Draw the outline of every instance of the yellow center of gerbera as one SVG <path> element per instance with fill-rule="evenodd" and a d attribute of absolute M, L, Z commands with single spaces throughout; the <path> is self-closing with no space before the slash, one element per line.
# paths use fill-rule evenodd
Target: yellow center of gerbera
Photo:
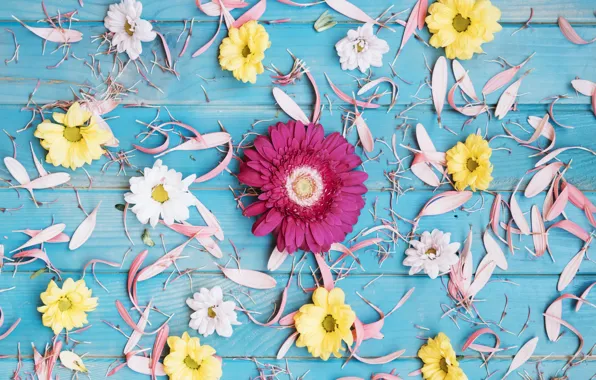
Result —
<path fill-rule="evenodd" d="M 456 31 L 461 33 L 466 31 L 471 23 L 471 22 L 470 18 L 466 18 L 461 15 L 462 14 L 457 14 L 453 20 L 453 26 Z"/>
<path fill-rule="evenodd" d="M 307 176 L 299 176 L 294 182 L 292 187 L 297 197 L 301 199 L 307 199 L 312 196 L 316 189 L 316 183 L 311 177 Z"/>
<path fill-rule="evenodd" d="M 244 58 L 248 57 L 251 53 L 251 50 L 249 46 L 247 45 L 243 47 L 242 54 Z"/>
<path fill-rule="evenodd" d="M 162 184 L 155 186 L 152 191 L 152 195 L 151 195 L 154 200 L 158 202 L 163 203 L 169 200 L 169 196 L 167 192 Z"/>
<path fill-rule="evenodd" d="M 83 136 L 82 135 L 80 131 L 80 127 L 65 127 L 63 134 L 64 138 L 68 140 L 70 142 L 77 142 L 81 140 Z"/>
<path fill-rule="evenodd" d="M 336 322 L 335 318 L 331 315 L 327 315 L 323 320 L 322 325 L 325 331 L 329 333 L 334 332 L 336 327 Z"/>
<path fill-rule="evenodd" d="M 132 25 L 127 21 L 125 23 L 124 27 L 125 31 L 129 36 L 133 36 L 134 32 Z"/>
<path fill-rule="evenodd" d="M 190 369 L 194 370 L 199 369 L 200 365 L 193 359 L 189 356 L 187 356 L 184 360 L 185 365 Z"/>
<path fill-rule="evenodd" d="M 208 316 L 211 318 L 215 318 L 217 314 L 215 313 L 217 312 L 215 312 L 213 307 L 209 307 L 208 310 Z"/>
<path fill-rule="evenodd" d="M 437 252 L 435 248 L 430 248 L 424 253 L 427 255 L 436 255 Z"/>
<path fill-rule="evenodd" d="M 71 308 L 72 304 L 68 298 L 63 298 L 59 300 L 58 307 L 61 312 L 63 312 L 68 310 Z"/>
<path fill-rule="evenodd" d="M 467 168 L 469 172 L 474 172 L 479 166 L 478 162 L 474 159 L 472 158 L 468 158 L 466 164 L 466 168 Z"/>

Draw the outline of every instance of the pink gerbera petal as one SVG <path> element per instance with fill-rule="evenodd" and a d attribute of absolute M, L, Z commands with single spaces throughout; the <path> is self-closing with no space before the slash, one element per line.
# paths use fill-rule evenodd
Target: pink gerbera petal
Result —
<path fill-rule="evenodd" d="M 254 149 L 245 150 L 244 162 L 240 166 L 239 180 L 243 183 L 259 189 L 258 201 L 245 208 L 244 216 L 260 216 L 253 226 L 253 235 L 262 236 L 272 233 L 276 236 L 277 249 L 292 253 L 299 249 L 316 253 L 328 251 L 333 243 L 343 241 L 356 222 L 365 203 L 362 197 L 367 190 L 363 183 L 367 178 L 367 173 L 360 171 L 352 171 L 363 162 L 355 153 L 354 147 L 337 132 L 326 136 L 323 127 L 317 124 L 305 125 L 298 121 L 291 121 L 286 124 L 279 123 L 269 128 L 269 136 L 261 135 L 255 139 Z"/>

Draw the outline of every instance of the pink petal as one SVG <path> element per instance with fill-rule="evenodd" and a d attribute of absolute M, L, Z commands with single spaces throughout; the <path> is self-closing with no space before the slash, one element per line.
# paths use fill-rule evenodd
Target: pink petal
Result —
<path fill-rule="evenodd" d="M 75 250 L 82 246 L 90 237 L 94 230 L 96 225 L 97 212 L 101 204 L 101 200 L 96 207 L 85 219 L 79 226 L 75 231 L 70 241 L 69 246 L 69 250 Z"/>
<path fill-rule="evenodd" d="M 590 44 L 596 42 L 596 37 L 589 41 L 584 39 L 580 36 L 578 34 L 568 21 L 564 17 L 560 16 L 558 19 L 558 24 L 561 31 L 566 38 L 571 42 L 575 44 L 581 45 Z"/>
<path fill-rule="evenodd" d="M 432 74 L 432 94 L 433 102 L 436 112 L 438 116 L 438 121 L 440 127 L 441 125 L 441 114 L 444 104 L 447 93 L 448 75 L 447 63 L 446 58 L 442 56 L 437 59 Z"/>
<path fill-rule="evenodd" d="M 282 110 L 292 118 L 305 124 L 309 124 L 310 122 L 307 116 L 293 99 L 287 95 L 284 91 L 277 87 L 273 87 L 273 95 L 276 101 Z"/>
<path fill-rule="evenodd" d="M 220 266 L 218 266 L 226 278 L 240 285 L 255 289 L 273 289 L 277 284 L 276 280 L 272 277 L 264 273 L 247 269 L 239 269 L 227 268 Z"/>
<path fill-rule="evenodd" d="M 62 43 L 73 43 L 81 41 L 83 36 L 81 32 L 74 30 L 70 29 L 58 28 L 45 28 L 31 27 L 25 24 L 13 15 L 12 17 L 30 31 L 43 39 L 51 42 Z"/>

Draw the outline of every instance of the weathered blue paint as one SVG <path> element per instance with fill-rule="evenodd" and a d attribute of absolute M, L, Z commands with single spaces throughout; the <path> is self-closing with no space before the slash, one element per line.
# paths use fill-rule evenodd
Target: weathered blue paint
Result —
<path fill-rule="evenodd" d="M 515 64 L 536 52 L 526 69 L 535 68 L 522 84 L 519 111 L 510 113 L 506 119 L 524 124 L 528 116 L 543 116 L 548 107 L 541 99 L 565 93 L 571 96 L 556 107 L 556 120 L 576 128 L 570 130 L 557 127 L 557 147 L 579 145 L 596 150 L 594 135 L 596 124 L 587 96 L 575 96 L 569 82 L 577 76 L 596 81 L 596 45 L 576 46 L 565 40 L 555 23 L 559 14 L 583 25 L 577 30 L 587 38 L 596 35 L 592 0 L 562 2 L 494 0 L 503 12 L 504 29 L 485 49 L 488 54 L 463 63 L 479 91 L 485 81 L 502 68 L 486 61 L 501 56 Z M 409 288 L 417 288 L 405 306 L 385 321 L 384 340 L 364 343 L 362 356 L 379 356 L 401 348 L 406 349 L 404 357 L 386 365 L 372 366 L 352 361 L 342 370 L 340 360 L 325 362 L 311 359 L 304 349 L 292 348 L 288 354 L 288 365 L 295 378 L 311 370 L 307 378 L 333 379 L 344 376 L 368 377 L 373 373 L 396 371 L 403 377 L 422 365 L 415 357 L 422 338 L 443 331 L 449 334 L 458 353 L 466 355 L 461 364 L 470 379 L 483 379 L 487 374 L 478 356 L 471 351 L 461 352 L 462 343 L 476 327 L 460 323 L 460 330 L 442 314 L 441 304 L 449 304 L 444 281 L 409 275 L 401 264 L 405 243 L 401 241 L 381 267 L 373 250 L 359 254 L 365 271 L 359 269 L 339 283 L 360 318 L 367 323 L 379 316 L 356 295 L 357 291 L 387 312 Z M 272 100 L 270 77 L 262 74 L 256 86 L 243 85 L 218 68 L 216 44 L 200 58 L 190 59 L 190 54 L 210 38 L 217 26 L 196 9 L 192 0 L 158 1 L 144 1 L 144 17 L 160 21 L 154 27 L 164 33 L 175 57 L 184 43 L 176 41 L 184 19 L 197 18 L 188 54 L 176 63 L 181 79 L 155 70 L 150 79 L 164 90 L 164 95 L 141 82 L 138 93 L 124 99 L 124 103 L 166 105 L 174 116 L 204 132 L 217 131 L 219 120 L 238 143 L 256 120 L 274 119 L 254 125 L 254 132 L 264 133 L 268 124 L 288 119 Z M 72 183 L 78 187 L 83 206 L 89 211 L 101 201 L 96 232 L 82 248 L 71 253 L 64 244 L 46 245 L 49 257 L 64 277 L 80 278 L 83 265 L 93 258 L 123 262 L 122 269 L 98 265 L 96 274 L 111 293 L 102 290 L 87 272 L 87 279 L 101 305 L 89 318 L 93 327 L 74 339 L 91 343 L 77 346 L 77 353 L 89 353 L 86 362 L 94 379 L 103 377 L 112 361 L 119 359 L 126 339 L 101 321 L 124 325 L 114 306 L 115 299 L 126 300 L 125 279 L 132 258 L 144 248 L 140 236 L 144 228 L 129 214 L 128 226 L 135 245 L 131 247 L 122 230 L 122 213 L 113 206 L 122 202 L 133 168 L 118 176 L 115 165 L 102 172 L 103 159 L 87 168 L 94 181 L 90 190 L 87 177 L 81 170 L 74 173 Z M 559 273 L 581 246 L 579 241 L 563 231 L 549 233 L 549 242 L 555 261 L 546 256 L 534 259 L 523 247 L 534 248 L 531 238 L 514 241 L 520 249 L 515 256 L 508 255 L 509 271 L 497 270 L 495 278 L 480 295 L 479 311 L 486 320 L 500 320 L 507 294 L 509 303 L 502 327 L 513 334 L 498 330 L 504 346 L 520 346 L 535 335 L 541 339 L 533 359 L 522 368 L 536 378 L 535 361 L 544 360 L 539 369 L 553 377 L 577 348 L 577 339 L 569 330 L 556 344 L 547 340 L 542 312 L 560 294 L 556 289 Z M 29 122 L 30 113 L 20 111 L 39 78 L 42 83 L 34 99 L 40 104 L 72 97 L 70 88 L 85 83 L 95 85 L 100 82 L 83 63 L 72 57 L 57 69 L 45 69 L 60 60 L 62 52 L 50 54 L 54 47 L 50 43 L 42 57 L 40 40 L 11 19 L 12 14 L 32 24 L 43 16 L 39 2 L 6 2 L 0 4 L 0 21 L 16 33 L 20 46 L 20 60 L 0 67 L 0 112 L 3 118 L 2 129 L 16 138 L 18 157 L 32 176 L 35 171 L 28 144 L 32 140 L 37 156 L 44 155 L 31 130 L 17 132 Z M 286 48 L 307 62 L 323 94 L 328 94 L 333 102 L 331 115 L 325 100 L 322 122 L 327 131 L 342 131 L 340 102 L 331 91 L 322 74 L 327 73 L 347 94 L 357 89 L 355 82 L 340 69 L 333 45 L 355 24 L 338 15 L 339 26 L 320 34 L 313 31 L 312 22 L 326 9 L 325 5 L 300 10 L 270 0 L 264 19 L 291 18 L 291 23 L 267 26 L 273 43 L 265 62 L 287 71 L 291 64 Z M 21 325 L 1 345 L 0 373 L 9 375 L 16 366 L 16 347 L 20 342 L 26 371 L 32 371 L 30 342 L 41 348 L 53 337 L 49 329 L 42 327 L 38 311 L 39 295 L 53 275 L 29 276 L 41 266 L 31 263 L 13 275 L 7 266 L 0 277 L 0 289 L 17 287 L 0 295 L 6 326 L 22 317 Z M 45 228 L 53 219 L 66 224 L 70 235 L 84 218 L 71 188 L 36 192 L 37 199 L 48 203 L 37 209 L 24 192 L 12 191 L 4 181 L 0 186 L 0 209 L 23 206 L 19 211 L 0 213 L 0 237 L 8 252 L 24 242 L 27 237 L 12 230 Z M 235 178 L 226 172 L 211 181 L 194 187 L 193 192 L 218 216 L 228 238 L 238 247 L 243 267 L 264 271 L 273 242 L 271 238 L 255 238 L 249 233 L 252 221 L 243 217 L 228 187 L 241 188 Z M 242 326 L 237 327 L 231 340 L 212 336 L 202 340 L 214 346 L 224 360 L 224 380 L 257 377 L 256 365 L 241 358 L 253 355 L 261 363 L 271 363 L 285 367 L 285 361 L 274 361 L 278 348 L 291 331 L 257 327 L 241 315 Z M 394 134 L 398 143 L 416 146 L 412 130 L 404 130 L 395 116 L 415 100 L 411 97 L 429 74 L 424 65 L 423 53 L 431 65 L 441 52 L 411 40 L 396 65 L 399 75 L 413 84 L 400 83 L 399 104 L 388 114 L 386 106 L 363 113 L 375 136 L 389 142 Z M 213 262 L 225 263 L 233 248 L 228 241 L 222 243 L 225 257 L 219 261 L 196 249 L 188 249 L 188 258 L 180 261 L 180 268 L 200 268 L 193 276 L 193 287 L 220 285 L 240 297 L 248 308 L 262 313 L 257 318 L 265 320 L 278 300 L 291 268 L 289 260 L 274 274 L 279 286 L 269 291 L 250 291 L 254 304 L 242 292 L 242 288 L 223 278 Z M 499 121 L 482 117 L 461 130 L 464 118 L 447 108 L 442 121 L 459 135 L 440 130 L 430 101 L 407 114 L 426 126 L 437 148 L 444 151 L 479 127 L 491 137 L 504 133 Z M 184 301 L 192 292 L 187 278 L 180 278 L 163 289 L 167 273 L 139 286 L 139 296 L 144 302 L 151 298 L 162 311 L 175 314 L 171 322 L 172 334 L 186 331 L 190 312 Z M 480 240 L 488 222 L 493 195 L 485 194 L 483 209 L 472 213 L 460 211 L 421 220 L 420 229 L 438 228 L 452 233 L 454 241 L 462 241 L 471 227 L 474 238 L 473 251 L 475 264 L 486 254 Z M 499 191 L 507 201 L 518 180 L 540 159 L 510 140 L 499 138 L 490 143 L 495 148 L 511 148 L 494 152 L 495 178 L 490 190 Z M 47 0 L 48 12 L 79 10 L 80 22 L 72 25 L 86 36 L 72 49 L 76 56 L 87 60 L 97 47 L 89 38 L 105 31 L 101 22 L 110 0 L 86 0 L 82 9 L 75 0 Z M 379 159 L 363 165 L 369 174 L 367 205 L 354 232 L 376 223 L 368 211 L 376 200 L 378 216 L 388 218 L 389 184 L 383 173 L 396 168 L 389 148 L 377 142 L 373 155 L 383 152 Z M 117 108 L 110 123 L 124 150 L 129 150 L 144 127 L 134 121 L 149 121 L 155 117 L 155 108 Z M 565 178 L 585 192 L 596 204 L 595 158 L 588 152 L 575 151 L 560 156 L 565 163 L 574 158 Z M 186 174 L 206 172 L 223 157 L 214 152 L 177 152 L 163 158 L 165 163 Z M 574 302 L 565 301 L 563 316 L 585 336 L 584 354 L 596 342 L 595 309 L 586 306 L 576 314 Z M 393 210 L 411 220 L 434 193 L 417 180 L 404 180 L 403 186 L 416 188 L 400 198 Z M 596 279 L 594 262 L 583 262 L 579 275 L 565 291 L 578 295 Z M 306 111 L 312 107 L 312 91 L 308 81 L 304 80 L 285 88 Z M 498 379 L 507 368 L 516 348 L 500 353 L 488 366 Z M 596 372 L 593 357 L 568 372 L 571 379 L 588 379 Z M 392 1 L 353 0 L 372 16 L 379 15 Z M 293 311 L 309 299 L 293 282 L 286 311 Z M 162 233 L 168 249 L 184 240 L 161 226 L 150 232 L 156 242 Z M 14 50 L 11 34 L 0 30 L 0 58 L 9 58 Z M 401 40 L 401 26 L 396 33 L 382 31 L 380 36 L 388 40 L 392 49 L 386 58 L 391 59 Z M 581 211 L 569 205 L 566 216 L 591 230 Z M 536 26 L 510 36 L 528 18 L 530 6 L 534 8 Z M 153 157 L 137 152 L 131 161 L 139 168 L 152 165 Z M 518 195 L 524 213 L 534 204 L 542 205 L 544 194 L 528 200 Z M 163 60 L 161 43 L 146 44 L 143 58 L 148 64 L 153 48 Z M 121 79 L 130 86 L 139 79 L 132 65 Z M 0 157 L 13 155 L 12 145 L 1 136 Z M 97 57 L 105 75 L 111 69 L 111 57 Z M 148 262 L 156 259 L 164 252 L 158 246 L 150 249 Z M 114 378 L 144 378 L 126 369 Z M 518 337 L 530 308 L 531 316 L 528 328 Z M 391 75 L 387 66 L 374 71 L 376 76 Z M 302 275 L 305 284 L 313 284 L 306 268 Z M 207 102 L 199 85 L 205 85 L 211 101 Z M 9 173 L 1 166 L 0 178 L 9 179 Z M 498 93 L 488 97 L 489 104 L 496 104 Z M 153 337 L 145 337 L 141 343 L 150 347 Z M 354 130 L 346 136 L 353 142 L 358 141 Z M 410 226 L 400 222 L 399 227 L 406 234 Z M 427 88 L 419 93 L 423 99 L 430 94 Z M 399 155 L 407 157 L 406 149 L 398 147 Z M 152 146 L 162 143 L 156 139 L 145 142 Z M 193 213 L 191 221 L 200 223 L 200 217 Z M 123 254 L 129 247 L 133 249 L 123 261 Z M 199 76 L 217 79 L 205 83 Z M 411 6 L 412 0 L 394 10 Z M 61 379 L 70 375 L 59 369 Z M 160 118 L 169 119 L 164 108 Z M 414 325 L 425 326 L 429 331 L 417 329 Z M 522 130 L 514 129 L 521 136 L 528 136 Z M 370 287 L 364 286 L 382 274 Z"/>

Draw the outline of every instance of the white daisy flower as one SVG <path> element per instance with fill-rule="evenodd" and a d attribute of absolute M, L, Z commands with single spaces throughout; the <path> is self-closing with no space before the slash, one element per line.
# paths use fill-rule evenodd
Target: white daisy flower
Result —
<path fill-rule="evenodd" d="M 460 243 L 450 243 L 450 233 L 444 233 L 434 228 L 433 233 L 425 232 L 421 235 L 420 241 L 412 240 L 408 243 L 413 247 L 407 249 L 405 252 L 407 256 L 403 261 L 403 265 L 411 267 L 409 272 L 410 276 L 423 270 L 430 278 L 434 279 L 440 274 L 448 273 L 451 267 L 458 262 L 458 257 L 456 254 L 460 247 Z"/>
<path fill-rule="evenodd" d="M 142 3 L 135 0 L 123 0 L 119 3 L 110 5 L 108 13 L 104 20 L 104 26 L 111 32 L 115 34 L 112 39 L 112 43 L 117 49 L 118 53 L 126 52 L 131 60 L 136 60 L 142 52 L 142 42 L 148 42 L 152 41 L 156 38 L 156 34 L 152 29 L 151 23 L 140 18 L 142 11 Z"/>
<path fill-rule="evenodd" d="M 371 67 L 382 67 L 382 56 L 389 51 L 389 46 L 386 41 L 379 38 L 373 33 L 373 23 L 368 23 L 354 30 L 349 30 L 346 37 L 339 41 L 335 46 L 340 59 L 341 66 L 343 70 L 351 70 L 359 68 L 362 73 L 366 72 Z"/>
<path fill-rule="evenodd" d="M 166 224 L 171 224 L 176 221 L 180 222 L 189 219 L 189 212 L 188 207 L 192 206 L 196 204 L 196 197 L 187 189 L 194 181 L 196 177 L 194 174 L 182 180 L 182 174 L 172 169 L 168 170 L 168 166 L 162 165 L 162 160 L 157 160 L 154 164 L 152 168 L 145 168 L 142 177 L 132 177 L 130 180 L 130 192 L 125 194 L 125 201 L 134 205 L 131 210 L 135 213 L 139 221 L 143 224 L 150 223 L 154 228 L 161 217 Z"/>
<path fill-rule="evenodd" d="M 233 330 L 231 325 L 240 325 L 235 310 L 236 304 L 232 301 L 223 301 L 223 295 L 222 290 L 218 285 L 210 290 L 206 288 L 201 288 L 199 292 L 194 293 L 193 298 L 188 298 L 186 302 L 189 307 L 195 311 L 191 316 L 189 327 L 206 337 L 210 335 L 215 331 L 219 336 L 226 337 L 231 337 Z"/>

